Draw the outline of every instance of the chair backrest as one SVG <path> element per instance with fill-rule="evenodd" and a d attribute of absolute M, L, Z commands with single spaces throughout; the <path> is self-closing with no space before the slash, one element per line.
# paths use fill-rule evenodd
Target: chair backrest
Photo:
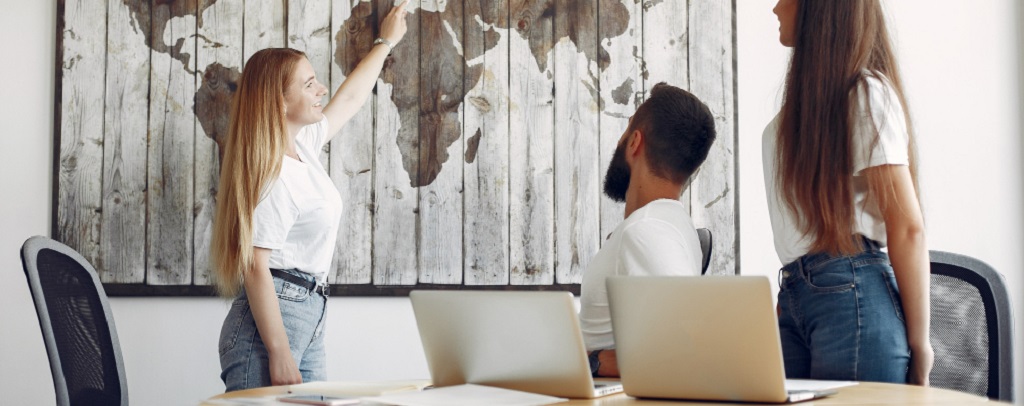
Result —
<path fill-rule="evenodd" d="M 935 364 L 930 376 L 930 382 L 933 386 L 964 391 L 1004 401 L 1013 402 L 1012 314 L 1007 290 L 1001 275 L 984 262 L 962 255 L 939 251 L 930 251 L 931 273 L 931 342 L 935 351 Z"/>
<path fill-rule="evenodd" d="M 128 405 L 127 388 L 119 342 L 105 292 L 93 267 L 79 254 L 68 246 L 48 238 L 37 236 L 26 241 L 21 250 L 22 263 L 36 308 L 54 382 L 57 405 Z"/>
<path fill-rule="evenodd" d="M 701 273 L 703 276 L 707 272 L 710 262 L 712 250 L 712 234 L 708 228 L 698 228 L 697 230 L 702 256 Z"/>

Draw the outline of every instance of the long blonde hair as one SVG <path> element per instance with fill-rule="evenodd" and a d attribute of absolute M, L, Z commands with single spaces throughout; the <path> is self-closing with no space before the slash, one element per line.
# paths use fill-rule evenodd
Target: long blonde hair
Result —
<path fill-rule="evenodd" d="M 239 294 L 245 273 L 254 265 L 253 218 L 255 208 L 265 190 L 279 175 L 287 140 L 287 131 L 283 95 L 293 72 L 305 53 L 287 48 L 268 48 L 256 52 L 245 65 L 231 107 L 229 129 L 223 153 L 213 232 L 210 249 L 211 266 L 218 293 L 228 298 Z"/>

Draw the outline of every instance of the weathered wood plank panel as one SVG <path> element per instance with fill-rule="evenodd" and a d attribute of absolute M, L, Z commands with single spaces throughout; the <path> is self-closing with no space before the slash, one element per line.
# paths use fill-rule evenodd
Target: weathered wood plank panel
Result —
<path fill-rule="evenodd" d="M 645 96 L 647 91 L 659 82 L 664 82 L 683 89 L 689 89 L 688 40 L 688 2 L 676 1 L 644 0 L 644 42 L 644 56 L 646 65 Z M 680 201 L 689 209 L 690 205 L 690 188 L 683 191 Z"/>
<path fill-rule="evenodd" d="M 113 283 L 143 283 L 145 278 L 146 195 L 146 161 L 138 157 L 145 157 L 147 146 L 147 104 L 138 102 L 147 98 L 149 89 L 149 34 L 141 28 L 148 26 L 149 6 L 139 1 L 136 7 L 145 12 L 135 15 L 142 21 L 134 22 L 132 12 L 120 2 L 110 2 L 107 11 L 105 98 L 103 142 L 103 206 L 100 245 L 101 261 L 96 265 L 101 281 Z"/>
<path fill-rule="evenodd" d="M 194 149 L 196 120 L 191 108 L 196 91 L 195 68 L 196 0 L 184 0 L 152 7 L 152 43 L 150 89 L 150 142 L 148 148 L 148 174 L 147 283 L 154 285 L 177 285 L 190 284 L 192 280 L 193 208 L 194 185 L 193 180 Z"/>
<path fill-rule="evenodd" d="M 600 197 L 600 228 L 599 241 L 602 245 L 608 236 L 624 218 L 624 204 L 613 201 L 603 193 L 604 176 L 620 139 L 629 124 L 629 119 L 642 101 L 644 88 L 643 72 L 642 13 L 641 5 L 631 0 L 599 0 L 600 9 L 598 25 L 601 40 L 600 47 L 609 54 L 610 64 L 600 74 L 600 113 L 599 117 L 600 147 L 598 178 L 598 185 Z"/>
<path fill-rule="evenodd" d="M 464 128 L 465 144 L 464 212 L 465 285 L 507 285 L 509 281 L 509 102 L 509 35 L 517 35 L 509 29 L 509 3 L 505 0 L 467 0 L 464 21 L 465 33 L 464 50 L 468 69 L 482 68 L 479 76 L 467 74 L 465 81 L 468 92 L 464 102 L 465 116 Z"/>
<path fill-rule="evenodd" d="M 514 285 L 551 284 L 554 280 L 554 106 L 554 86 L 551 56 L 554 45 L 554 21 L 551 1 L 510 0 L 510 24 L 515 27 L 509 36 L 510 57 L 510 118 L 509 151 L 511 158 L 509 164 L 510 202 L 510 282 Z"/>
<path fill-rule="evenodd" d="M 733 8 L 730 2 L 691 2 L 689 13 L 690 23 L 689 47 L 691 92 L 707 104 L 715 118 L 717 137 L 699 174 L 691 183 L 691 214 L 698 227 L 707 227 L 713 232 L 713 256 L 707 273 L 716 274 L 735 274 L 739 272 L 736 259 L 737 249 L 735 140 L 735 88 L 733 24 Z"/>
<path fill-rule="evenodd" d="M 341 130 L 330 146 L 331 176 L 342 196 L 344 206 L 335 257 L 336 268 L 329 279 L 332 283 L 351 284 L 371 284 L 373 196 L 374 118 L 377 95 L 371 94 L 365 105 Z M 376 10 L 370 1 L 357 1 L 350 6 L 343 2 L 334 4 L 332 22 L 332 47 L 334 51 L 330 86 L 333 92 L 370 50 L 376 35 L 374 28 L 377 21 Z"/>
<path fill-rule="evenodd" d="M 419 173 L 419 75 L 409 66 L 418 66 L 420 54 L 419 25 L 421 11 L 417 10 L 407 17 L 408 31 L 405 37 L 396 47 L 386 63 L 377 87 L 375 158 L 375 202 L 373 246 L 373 283 L 377 285 L 413 285 L 417 280 L 418 191 L 417 184 Z M 381 19 L 391 10 L 391 1 L 378 1 L 377 18 Z"/>
<path fill-rule="evenodd" d="M 194 177 L 195 184 L 194 219 L 194 255 L 193 259 L 194 285 L 211 285 L 209 261 L 209 251 L 219 176 L 220 162 L 219 146 L 226 142 L 230 119 L 230 103 L 239 79 L 243 62 L 243 16 L 245 4 L 243 0 L 199 0 L 199 9 L 203 11 L 198 29 L 197 44 L 198 87 L 193 108 L 198 124 L 195 139 L 195 154 Z"/>
<path fill-rule="evenodd" d="M 697 225 L 711 228 L 716 238 L 712 273 L 736 273 L 735 95 L 732 3 L 665 0 L 413 0 L 407 36 L 388 59 L 373 96 L 321 156 L 345 202 L 331 283 L 368 285 L 365 292 L 404 292 L 410 287 L 576 284 L 606 235 L 622 220 L 622 206 L 602 196 L 603 176 L 628 119 L 653 85 L 662 81 L 694 91 L 715 113 L 719 136 L 700 174 L 682 197 Z M 86 255 L 109 284 L 143 283 L 161 288 L 209 284 L 208 250 L 219 163 L 217 141 L 226 136 L 230 102 L 243 62 L 260 48 L 290 46 L 306 52 L 321 82 L 334 90 L 373 46 L 381 20 L 395 2 L 384 0 L 270 0 L 191 0 L 174 2 L 62 0 L 58 186 L 53 234 Z"/>
<path fill-rule="evenodd" d="M 464 90 L 464 75 L 478 74 L 481 68 L 465 69 L 463 50 L 463 3 L 459 1 L 422 0 L 419 13 L 421 53 L 419 64 L 420 85 L 419 104 L 419 134 L 420 138 L 419 187 L 418 281 L 422 283 L 445 284 L 461 284 L 463 279 L 463 194 L 463 142 L 462 125 Z"/>
<path fill-rule="evenodd" d="M 583 272 L 590 259 L 599 250 L 599 206 L 598 170 L 599 148 L 597 84 L 598 64 L 590 61 L 598 61 L 597 0 L 582 0 L 556 3 L 554 28 L 556 42 L 554 50 L 555 114 L 554 152 L 559 158 L 554 164 L 555 218 L 555 282 L 563 284 L 581 282 Z"/>
<path fill-rule="evenodd" d="M 246 1 L 243 19 L 243 60 L 247 61 L 256 52 L 262 49 L 272 47 L 286 47 L 285 30 L 287 26 L 285 21 L 286 4 L 287 0 L 264 0 L 262 1 Z"/>
<path fill-rule="evenodd" d="M 104 84 L 95 78 L 103 77 L 105 70 L 106 0 L 64 0 L 63 30 L 59 33 L 63 53 L 59 59 L 61 76 L 59 99 L 61 113 L 59 127 L 60 134 L 58 175 L 57 216 L 55 224 L 56 238 L 74 248 L 93 264 L 99 263 L 101 246 L 100 241 L 104 128 Z"/>
<path fill-rule="evenodd" d="M 287 46 L 304 52 L 312 66 L 319 82 L 326 85 L 330 84 L 331 65 L 330 61 L 333 53 L 330 48 L 331 42 L 330 34 L 331 30 L 331 0 L 288 0 Z M 329 150 L 330 146 L 328 143 L 321 152 L 319 159 L 324 168 L 330 173 Z"/>

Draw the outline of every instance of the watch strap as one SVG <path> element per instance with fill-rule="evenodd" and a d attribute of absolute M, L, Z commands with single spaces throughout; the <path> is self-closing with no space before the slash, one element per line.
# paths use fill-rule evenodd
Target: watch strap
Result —
<path fill-rule="evenodd" d="M 588 359 L 591 373 L 592 377 L 599 377 L 600 362 L 599 355 L 604 349 L 599 349 L 594 351 L 593 351 L 588 355 Z"/>

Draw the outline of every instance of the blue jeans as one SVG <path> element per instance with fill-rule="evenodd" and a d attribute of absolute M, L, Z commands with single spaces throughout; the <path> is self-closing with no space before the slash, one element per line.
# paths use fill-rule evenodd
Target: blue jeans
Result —
<path fill-rule="evenodd" d="M 326 310 L 326 295 L 274 277 L 274 285 L 291 353 L 301 374 L 303 382 L 326 380 L 326 356 L 323 336 Z M 221 377 L 226 386 L 226 391 L 231 391 L 271 385 L 269 370 L 269 355 L 259 334 L 244 289 L 241 295 L 234 300 L 222 327 L 219 340 L 219 353 L 222 370 Z M 293 270 L 285 271 L 310 281 L 315 280 L 311 275 Z"/>
<path fill-rule="evenodd" d="M 781 271 L 779 299 L 780 310 L 779 325 L 787 378 L 872 381 L 906 383 L 910 354 L 900 297 L 888 256 L 872 241 L 866 240 L 866 251 L 856 255 L 834 257 L 827 254 L 808 254 L 783 267 Z"/>

